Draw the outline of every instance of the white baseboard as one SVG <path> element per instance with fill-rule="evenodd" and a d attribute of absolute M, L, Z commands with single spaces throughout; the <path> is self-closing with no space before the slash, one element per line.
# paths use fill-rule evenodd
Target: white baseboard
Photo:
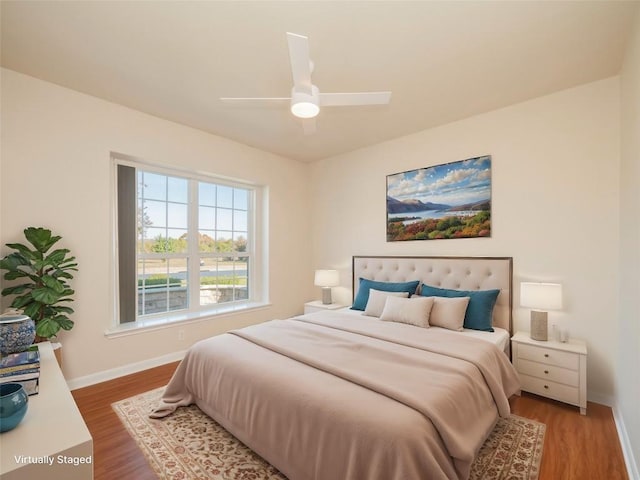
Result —
<path fill-rule="evenodd" d="M 612 409 L 615 423 L 624 457 L 625 463 L 630 480 L 640 480 L 640 476 L 638 468 L 624 422 L 622 415 L 618 407 L 614 406 Z"/>
<path fill-rule="evenodd" d="M 630 480 L 640 480 L 638 468 L 633 452 L 622 415 L 615 399 L 608 395 L 605 395 L 599 392 L 590 391 L 588 394 L 588 401 L 611 407 L 620 443 L 623 453 L 626 468 Z"/>
<path fill-rule="evenodd" d="M 69 389 L 72 390 L 92 385 L 155 367 L 181 360 L 184 356 L 187 350 L 183 350 L 158 357 L 138 362 L 80 377 L 68 380 L 67 383 Z"/>

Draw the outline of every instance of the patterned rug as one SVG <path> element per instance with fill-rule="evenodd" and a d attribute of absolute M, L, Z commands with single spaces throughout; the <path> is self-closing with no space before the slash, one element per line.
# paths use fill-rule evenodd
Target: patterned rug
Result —
<path fill-rule="evenodd" d="M 150 419 L 147 414 L 156 406 L 164 387 L 114 403 L 112 406 L 160 479 L 176 480 L 287 480 L 282 474 L 199 410 L 197 406 L 182 407 L 168 417 L 158 420 Z M 472 467 L 470 479 L 536 480 L 538 476 L 546 425 L 513 415 L 507 419 L 500 419 L 480 451 Z"/>

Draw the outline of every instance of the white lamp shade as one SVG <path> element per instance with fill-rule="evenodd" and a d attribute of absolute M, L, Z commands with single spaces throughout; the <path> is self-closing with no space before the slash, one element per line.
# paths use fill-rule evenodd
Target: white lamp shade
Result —
<path fill-rule="evenodd" d="M 297 117 L 305 119 L 312 118 L 318 115 L 319 111 L 319 107 L 315 104 L 311 102 L 299 102 L 291 105 L 291 113 Z"/>
<path fill-rule="evenodd" d="M 306 119 L 316 117 L 319 112 L 319 93 L 318 88 L 314 85 L 312 85 L 311 94 L 296 91 L 295 86 L 292 90 L 291 103 L 291 113 L 297 117 Z"/>
<path fill-rule="evenodd" d="M 339 285 L 339 272 L 336 270 L 316 270 L 314 283 L 316 286 L 327 287 L 333 287 Z"/>
<path fill-rule="evenodd" d="M 520 306 L 547 311 L 548 310 L 558 310 L 562 308 L 562 284 L 548 283 L 522 282 L 520 285 Z"/>

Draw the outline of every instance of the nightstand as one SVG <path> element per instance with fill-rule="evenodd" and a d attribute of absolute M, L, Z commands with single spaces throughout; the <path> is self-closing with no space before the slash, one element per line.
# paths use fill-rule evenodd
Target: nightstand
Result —
<path fill-rule="evenodd" d="M 586 415 L 587 399 L 586 370 L 587 352 L 586 343 L 573 339 L 566 343 L 554 341 L 537 341 L 530 338 L 528 332 L 517 332 L 512 338 L 513 363 L 519 374 L 522 386 L 522 390 L 570 404 L 578 406 L 582 415 Z"/>
<path fill-rule="evenodd" d="M 317 312 L 319 311 L 334 310 L 340 309 L 345 307 L 345 305 L 335 303 L 327 304 L 323 304 L 322 301 L 312 301 L 304 304 L 304 312 L 305 314 Z"/>

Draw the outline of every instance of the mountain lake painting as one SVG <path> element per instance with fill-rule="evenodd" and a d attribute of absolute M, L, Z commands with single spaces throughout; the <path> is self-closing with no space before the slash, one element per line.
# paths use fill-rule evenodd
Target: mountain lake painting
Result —
<path fill-rule="evenodd" d="M 387 176 L 387 241 L 425 240 L 457 238 L 491 237 L 491 156 L 483 156 L 460 161 L 393 174 Z"/>

